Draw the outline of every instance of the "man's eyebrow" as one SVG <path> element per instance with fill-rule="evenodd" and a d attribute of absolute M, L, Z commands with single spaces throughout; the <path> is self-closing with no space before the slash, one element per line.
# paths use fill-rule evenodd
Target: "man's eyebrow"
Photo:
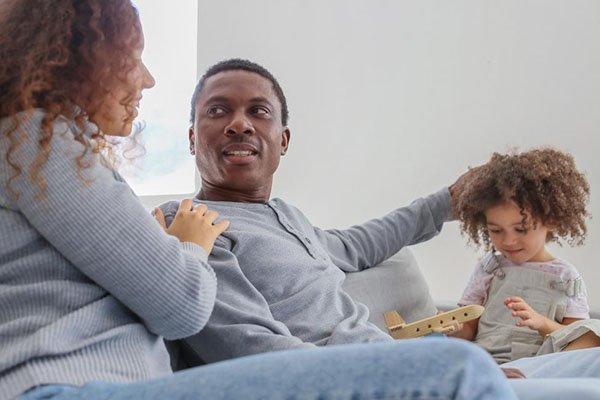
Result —
<path fill-rule="evenodd" d="M 205 104 L 216 103 L 228 103 L 229 101 L 229 99 L 227 97 L 223 96 L 213 96 L 206 100 Z"/>
<path fill-rule="evenodd" d="M 250 102 L 255 103 L 266 103 L 270 106 L 273 107 L 273 105 L 267 98 L 263 97 L 255 97 L 251 99 L 250 98 Z"/>

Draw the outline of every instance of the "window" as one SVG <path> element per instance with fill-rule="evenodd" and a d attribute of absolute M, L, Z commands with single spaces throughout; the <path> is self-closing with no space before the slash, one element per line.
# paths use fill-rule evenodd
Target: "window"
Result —
<path fill-rule="evenodd" d="M 120 171 L 138 196 L 149 196 L 187 194 L 195 192 L 195 169 L 194 158 L 189 154 L 188 139 L 190 101 L 196 80 L 197 72 L 197 1 L 168 2 L 150 1 L 139 0 L 136 4 L 139 11 L 145 38 L 145 49 L 142 58 L 157 82 L 154 88 L 144 91 L 138 119 L 146 124 L 138 140 L 145 148 L 146 154 L 130 163 L 125 162 Z"/>

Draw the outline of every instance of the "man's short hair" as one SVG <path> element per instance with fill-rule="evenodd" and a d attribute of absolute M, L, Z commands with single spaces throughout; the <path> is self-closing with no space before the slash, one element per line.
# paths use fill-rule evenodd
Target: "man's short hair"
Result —
<path fill-rule="evenodd" d="M 275 77 L 265 68 L 251 61 L 243 59 L 236 58 L 222 61 L 210 67 L 199 80 L 194 91 L 191 102 L 191 109 L 190 122 L 193 124 L 195 120 L 195 109 L 198 98 L 203 89 L 206 79 L 221 72 L 228 71 L 242 70 L 256 73 L 267 79 L 272 83 L 273 89 L 280 102 L 281 108 L 281 118 L 283 126 L 287 125 L 289 117 L 286 98 L 281 87 Z"/>

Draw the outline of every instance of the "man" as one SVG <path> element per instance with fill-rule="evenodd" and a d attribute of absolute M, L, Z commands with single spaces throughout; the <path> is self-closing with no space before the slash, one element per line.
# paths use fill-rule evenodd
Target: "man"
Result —
<path fill-rule="evenodd" d="M 203 360 L 210 362 L 268 351 L 346 343 L 390 341 L 391 337 L 368 322 L 368 310 L 364 305 L 356 303 L 341 289 L 345 272 L 356 271 L 376 265 L 399 251 L 402 247 L 424 241 L 438 234 L 443 224 L 451 215 L 450 194 L 447 188 L 378 219 L 343 231 L 335 230 L 324 231 L 314 227 L 299 210 L 280 199 L 270 199 L 273 177 L 281 157 L 287 152 L 290 140 L 290 131 L 287 127 L 288 110 L 284 94 L 275 78 L 263 68 L 248 61 L 235 59 L 222 62 L 210 68 L 198 83 L 192 101 L 191 127 L 189 131 L 190 152 L 196 156 L 196 163 L 202 178 L 202 187 L 195 200 L 197 204 L 204 204 L 231 222 L 230 228 L 218 238 L 209 259 L 218 277 L 218 292 L 215 307 L 207 326 L 198 334 L 186 340 L 186 344 Z M 161 206 L 169 222 L 179 206 L 175 201 Z"/>
<path fill-rule="evenodd" d="M 289 146 L 290 132 L 286 125 L 288 114 L 285 97 L 275 78 L 262 67 L 244 60 L 228 60 L 211 67 L 199 81 L 192 100 L 192 127 L 189 132 L 190 148 L 202 177 L 202 187 L 195 200 L 195 204 L 205 204 L 232 224 L 217 240 L 208 260 L 218 276 L 218 291 L 214 310 L 205 329 L 181 343 L 188 362 L 196 358 L 209 362 L 269 351 L 343 343 L 390 341 L 390 337 L 368 322 L 368 309 L 350 299 L 341 288 L 345 271 L 355 271 L 378 264 L 404 246 L 426 240 L 437 234 L 451 213 L 449 189 L 445 189 L 376 220 L 342 231 L 324 231 L 312 226 L 300 211 L 280 199 L 270 199 L 273 175 Z M 423 385 L 431 390 L 453 390 L 456 380 L 463 376 L 463 388 L 474 398 L 485 398 L 475 390 L 476 383 L 490 382 L 485 391 L 490 398 L 511 398 L 511 394 L 498 395 L 491 391 L 493 372 L 488 364 L 475 362 L 472 356 L 481 354 L 473 345 L 456 341 L 432 340 L 426 344 L 420 340 L 401 342 L 403 359 L 415 369 L 418 359 L 425 363 L 411 380 L 418 383 L 430 376 L 436 383 Z M 505 364 L 505 374 L 510 377 L 522 377 L 521 370 L 530 378 L 597 377 L 600 370 L 598 348 L 577 352 L 559 353 Z M 586 386 L 577 380 L 512 380 L 512 386 L 523 398 L 535 393 L 551 398 L 562 393 L 579 393 L 581 398 L 597 398 L 597 379 Z M 161 206 L 169 224 L 178 208 L 177 201 Z M 394 370 L 386 380 L 408 383 L 397 376 L 400 371 Z M 303 363 L 302 355 L 309 353 L 298 352 L 297 363 Z M 479 374 L 478 379 L 468 380 L 474 370 Z M 427 361 L 433 351 L 435 362 Z M 341 346 L 340 352 L 353 350 Z M 456 391 L 452 398 L 464 396 Z"/>

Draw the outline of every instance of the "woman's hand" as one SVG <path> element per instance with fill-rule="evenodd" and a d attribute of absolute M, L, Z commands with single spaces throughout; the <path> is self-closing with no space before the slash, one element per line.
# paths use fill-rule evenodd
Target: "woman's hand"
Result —
<path fill-rule="evenodd" d="M 212 250 L 216 238 L 229 227 L 229 221 L 222 221 L 216 224 L 213 223 L 219 216 L 217 212 L 208 209 L 206 205 L 201 204 L 194 207 L 192 199 L 185 199 L 180 204 L 177 212 L 170 226 L 167 228 L 164 215 L 159 208 L 155 208 L 155 219 L 167 233 L 176 237 L 182 242 L 190 242 L 198 244 L 209 254 Z"/>

